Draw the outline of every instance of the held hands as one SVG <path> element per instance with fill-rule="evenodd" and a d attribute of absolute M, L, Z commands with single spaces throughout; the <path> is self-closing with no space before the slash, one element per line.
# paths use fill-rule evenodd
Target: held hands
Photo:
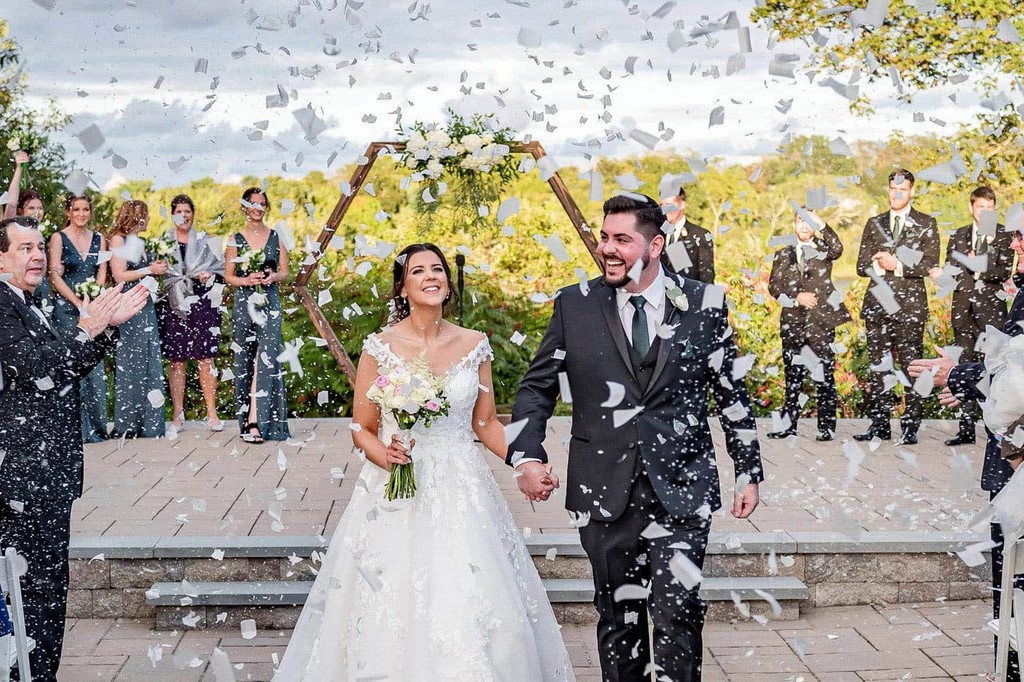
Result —
<path fill-rule="evenodd" d="M 168 269 L 168 265 L 166 261 L 161 260 L 157 260 L 149 265 L 150 274 L 155 275 L 162 275 L 166 273 Z"/>
<path fill-rule="evenodd" d="M 411 439 L 408 449 L 401 439 L 396 435 L 392 435 L 390 444 L 386 450 L 385 468 L 390 471 L 394 465 L 402 465 L 410 463 L 411 459 L 408 454 L 415 445 L 415 439 Z"/>
<path fill-rule="evenodd" d="M 898 260 L 892 253 L 885 251 L 879 251 L 872 256 L 872 260 L 877 261 L 884 270 L 891 272 L 897 268 L 898 264 Z"/>
<path fill-rule="evenodd" d="M 270 283 L 264 272 L 257 272 L 247 275 L 245 278 L 245 284 L 248 286 L 258 286 Z"/>
<path fill-rule="evenodd" d="M 204 271 L 199 273 L 197 277 L 202 285 L 206 286 L 208 281 L 213 275 L 209 272 Z"/>
<path fill-rule="evenodd" d="M 29 154 L 24 151 L 19 150 L 15 152 L 14 158 L 15 164 L 19 166 L 28 163 L 30 158 Z"/>
<path fill-rule="evenodd" d="M 798 304 L 806 308 L 811 309 L 817 306 L 817 298 L 815 294 L 811 292 L 801 292 L 796 295 L 796 300 Z"/>
<path fill-rule="evenodd" d="M 934 372 L 934 385 L 944 387 L 947 385 L 949 373 L 955 364 L 948 354 L 942 348 L 936 348 L 939 358 L 931 359 L 917 359 L 912 361 L 908 368 L 908 373 L 913 380 L 926 372 Z"/>
<path fill-rule="evenodd" d="M 517 483 L 520 490 L 529 501 L 546 501 L 554 489 L 560 487 L 558 478 L 552 471 L 552 465 L 534 461 L 519 465 L 516 469 Z"/>
<path fill-rule="evenodd" d="M 759 488 L 757 483 L 749 483 L 743 489 L 742 493 L 735 493 L 732 514 L 735 518 L 742 519 L 748 518 L 753 512 L 759 504 Z"/>

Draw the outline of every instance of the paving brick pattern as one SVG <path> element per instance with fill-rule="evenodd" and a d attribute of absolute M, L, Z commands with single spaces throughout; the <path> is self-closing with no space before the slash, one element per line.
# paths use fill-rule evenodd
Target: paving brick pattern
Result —
<path fill-rule="evenodd" d="M 292 420 L 291 427 L 296 439 L 289 443 L 245 444 L 235 433 L 211 433 L 200 423 L 191 423 L 174 439 L 105 442 L 86 446 L 86 490 L 74 508 L 73 533 L 86 536 L 219 536 L 312 535 L 334 529 L 352 492 L 362 463 L 352 447 L 348 419 Z M 886 441 L 873 451 L 863 446 L 866 457 L 858 467 L 851 468 L 844 449 L 862 445 L 842 442 L 867 427 L 864 420 L 840 420 L 837 441 L 817 444 L 810 419 L 801 425 L 801 438 L 778 442 L 762 437 L 771 425 L 763 419 L 758 426 L 768 479 L 762 487 L 762 505 L 750 520 L 739 521 L 722 510 L 713 518 L 716 531 L 840 531 L 852 535 L 860 530 L 961 530 L 988 498 L 977 488 L 985 437 L 979 428 L 979 444 L 953 450 L 941 444 L 957 428 L 954 421 L 925 421 L 918 446 L 902 447 Z M 486 454 L 518 524 L 541 532 L 571 531 L 560 494 L 546 503 L 528 503 L 519 495 L 510 471 L 498 458 Z M 551 420 L 547 444 L 556 472 L 564 476 L 567 453 L 563 443 L 570 425 L 567 417 Z M 732 500 L 733 472 L 716 419 L 713 426 L 724 500 Z"/>
<path fill-rule="evenodd" d="M 992 637 L 981 629 L 992 612 L 987 602 L 973 601 L 884 608 L 867 606 L 822 608 L 805 612 L 798 621 L 726 623 L 709 623 L 705 629 L 705 682 L 729 682 L 802 681 L 857 682 L 869 680 L 951 680 L 976 682 L 993 668 Z M 235 666 L 235 680 L 264 681 L 271 679 L 275 654 L 280 658 L 287 645 L 290 631 L 259 631 L 254 639 L 242 639 L 240 631 L 154 631 L 148 620 L 69 620 L 60 682 L 215 681 L 209 662 L 215 646 L 224 651 Z M 594 682 L 601 680 L 594 627 L 564 625 L 563 634 L 578 680 Z"/>

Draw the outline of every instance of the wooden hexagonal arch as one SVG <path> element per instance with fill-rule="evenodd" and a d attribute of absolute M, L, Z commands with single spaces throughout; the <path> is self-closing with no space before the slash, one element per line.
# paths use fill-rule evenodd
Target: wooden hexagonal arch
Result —
<path fill-rule="evenodd" d="M 350 192 L 339 199 L 318 239 L 319 247 L 312 258 L 302 266 L 293 286 L 316 329 L 326 342 L 330 352 L 350 382 L 355 383 L 355 367 L 345 350 L 333 328 L 308 288 L 308 283 L 342 220 L 355 199 L 377 158 L 384 153 L 391 154 L 405 150 L 405 142 L 371 142 L 364 155 L 365 163 L 358 165 L 350 181 Z M 600 265 L 596 252 L 597 243 L 580 210 L 560 176 L 556 172 L 548 179 L 548 183 L 594 260 Z M 528 143 L 514 143 L 510 145 L 510 152 L 516 154 L 531 154 L 537 161 L 548 155 L 539 142 L 533 141 Z"/>

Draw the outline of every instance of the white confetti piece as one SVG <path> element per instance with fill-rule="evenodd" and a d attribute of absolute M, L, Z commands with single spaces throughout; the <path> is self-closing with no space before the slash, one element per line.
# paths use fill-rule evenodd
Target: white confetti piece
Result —
<path fill-rule="evenodd" d="M 703 578 L 700 568 L 681 552 L 676 552 L 669 562 L 669 568 L 674 578 L 688 589 L 692 589 L 701 583 Z"/>
<path fill-rule="evenodd" d="M 636 416 L 643 411 L 644 407 L 642 405 L 631 409 L 613 410 L 613 424 L 614 428 L 619 428 L 632 420 Z"/>
<path fill-rule="evenodd" d="M 603 402 L 600 407 L 611 408 L 617 407 L 622 401 L 625 395 L 625 388 L 622 383 L 606 381 L 609 392 L 609 396 L 604 403 Z"/>

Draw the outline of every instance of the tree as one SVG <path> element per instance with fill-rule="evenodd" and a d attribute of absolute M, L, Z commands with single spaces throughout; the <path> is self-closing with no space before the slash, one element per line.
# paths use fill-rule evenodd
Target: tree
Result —
<path fill-rule="evenodd" d="M 934 10 L 923 12 L 907 0 L 891 0 L 884 15 L 872 17 L 863 9 L 842 12 L 823 0 L 762 0 L 752 12 L 752 21 L 775 31 L 782 40 L 803 40 L 813 46 L 806 68 L 813 71 L 848 72 L 859 70 L 870 81 L 893 79 L 902 99 L 907 102 L 918 92 L 957 82 L 970 75 L 981 75 L 980 90 L 987 95 L 994 95 L 1000 83 L 1000 75 L 1013 76 L 1024 71 L 1024 52 L 1018 31 L 1024 26 L 1016 0 L 936 0 Z M 860 93 L 851 104 L 854 111 L 871 112 L 867 94 Z M 1011 112 L 1013 108 L 1008 99 L 995 96 L 990 103 L 993 110 Z M 867 0 L 859 0 L 846 6 L 865 6 Z"/>
<path fill-rule="evenodd" d="M 0 195 L 6 190 L 13 172 L 14 165 L 12 152 L 22 148 L 32 156 L 28 167 L 23 170 L 22 189 L 33 188 L 42 195 L 48 215 L 57 223 L 63 215 L 63 198 L 67 191 L 64 180 L 74 167 L 66 161 L 64 147 L 50 139 L 51 134 L 65 127 L 71 121 L 51 100 L 43 111 L 29 108 L 23 101 L 27 85 L 27 78 L 20 66 L 20 56 L 16 41 L 9 37 L 9 27 L 6 21 L 0 20 L 0 183 Z"/>

